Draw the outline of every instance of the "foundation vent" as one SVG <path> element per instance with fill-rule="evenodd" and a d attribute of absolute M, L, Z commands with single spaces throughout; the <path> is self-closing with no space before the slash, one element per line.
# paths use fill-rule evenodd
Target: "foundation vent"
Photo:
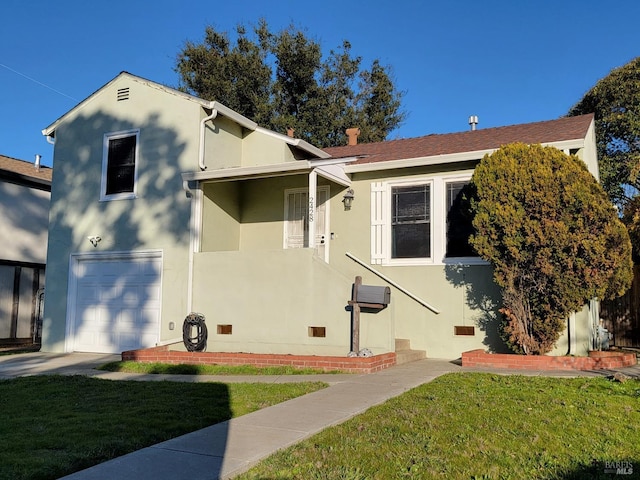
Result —
<path fill-rule="evenodd" d="M 475 334 L 475 328 L 472 326 L 455 326 L 454 329 L 455 335 L 460 336 L 460 335 L 465 336 L 474 336 Z"/>
<path fill-rule="evenodd" d="M 220 335 L 232 335 L 232 325 L 228 324 L 218 324 L 217 327 L 217 334 Z"/>
<path fill-rule="evenodd" d="M 326 336 L 326 327 L 316 326 L 312 326 L 308 327 L 308 337 L 325 338 Z"/>

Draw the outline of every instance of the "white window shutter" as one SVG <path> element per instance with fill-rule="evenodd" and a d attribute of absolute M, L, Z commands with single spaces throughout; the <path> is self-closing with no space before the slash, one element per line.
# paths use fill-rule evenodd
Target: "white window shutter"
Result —
<path fill-rule="evenodd" d="M 386 186 L 381 182 L 373 182 L 371 185 L 371 264 L 382 264 L 385 257 L 385 237 L 384 233 L 385 213 L 385 198 Z"/>

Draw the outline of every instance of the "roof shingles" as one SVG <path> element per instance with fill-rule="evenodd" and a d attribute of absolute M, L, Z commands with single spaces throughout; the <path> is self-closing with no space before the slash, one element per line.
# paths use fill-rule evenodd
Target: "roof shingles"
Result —
<path fill-rule="evenodd" d="M 497 149 L 503 145 L 515 142 L 521 142 L 531 144 L 557 142 L 584 138 L 593 120 L 592 114 L 573 117 L 567 117 L 554 120 L 446 134 L 434 134 L 420 137 L 354 145 L 327 148 L 323 149 L 334 158 L 349 157 L 359 157 L 356 164 L 426 157 L 449 154 Z"/>
<path fill-rule="evenodd" d="M 42 165 L 36 170 L 34 163 L 16 159 L 6 156 L 0 155 L 0 173 L 3 171 L 12 174 L 16 174 L 23 177 L 31 178 L 35 180 L 45 181 L 50 183 L 52 179 L 52 168 Z"/>

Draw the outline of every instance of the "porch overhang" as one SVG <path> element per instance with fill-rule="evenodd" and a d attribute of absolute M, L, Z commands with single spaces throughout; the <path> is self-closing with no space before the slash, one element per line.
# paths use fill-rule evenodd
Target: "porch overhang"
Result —
<path fill-rule="evenodd" d="M 356 160 L 355 156 L 354 158 L 326 159 L 314 161 L 303 160 L 274 164 L 243 167 L 235 167 L 216 170 L 185 172 L 181 174 L 183 182 L 221 182 L 286 176 L 291 175 L 307 174 L 314 172 L 322 177 L 348 188 L 351 184 L 351 178 L 345 171 L 345 165 Z"/>

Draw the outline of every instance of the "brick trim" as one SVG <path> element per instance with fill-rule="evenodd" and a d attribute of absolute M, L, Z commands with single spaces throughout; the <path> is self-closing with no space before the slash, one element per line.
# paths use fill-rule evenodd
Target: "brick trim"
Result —
<path fill-rule="evenodd" d="M 521 370 L 590 370 L 613 369 L 636 365 L 637 359 L 635 353 L 627 353 L 607 351 L 600 351 L 590 352 L 589 357 L 555 356 L 540 356 L 509 354 L 494 354 L 488 353 L 481 349 L 466 352 L 462 353 L 462 367 L 478 367 L 499 368 Z"/>
<path fill-rule="evenodd" d="M 373 373 L 396 365 L 396 352 L 391 352 L 370 357 L 307 356 L 303 355 L 206 352 L 193 352 L 171 351 L 167 345 L 145 349 L 135 350 L 122 352 L 122 361 L 134 361 L 146 363 L 189 364 L 251 365 L 258 367 L 283 366 L 291 366 L 297 368 L 311 368 L 326 371 L 326 372 L 339 370 L 348 373 Z"/>

